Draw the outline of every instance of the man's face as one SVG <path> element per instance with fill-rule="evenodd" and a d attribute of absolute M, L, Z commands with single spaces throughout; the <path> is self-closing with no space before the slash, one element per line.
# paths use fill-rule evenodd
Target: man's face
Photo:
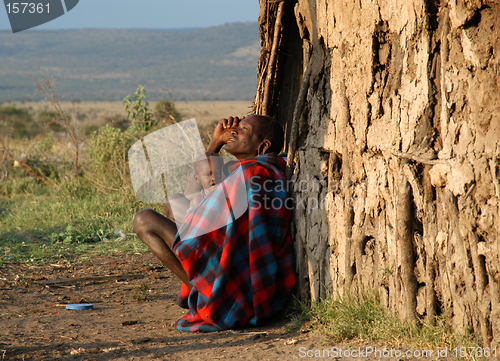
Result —
<path fill-rule="evenodd" d="M 238 126 L 230 129 L 231 136 L 229 138 L 225 146 L 225 150 L 226 150 L 238 159 L 248 158 L 257 156 L 259 152 L 259 147 L 262 142 L 259 135 L 260 117 L 254 115 L 247 117 L 240 121 Z"/>

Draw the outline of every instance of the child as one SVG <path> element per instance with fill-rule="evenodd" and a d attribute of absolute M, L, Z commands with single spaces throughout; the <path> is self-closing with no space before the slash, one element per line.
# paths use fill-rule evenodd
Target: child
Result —
<path fill-rule="evenodd" d="M 194 180 L 197 184 L 195 188 L 202 187 L 201 191 L 197 191 L 191 192 L 187 190 L 183 193 L 177 193 L 170 196 L 164 207 L 165 213 L 168 218 L 176 222 L 178 227 L 181 224 L 187 212 L 189 212 L 201 203 L 207 196 L 222 180 L 222 168 L 224 164 L 223 158 L 217 154 L 213 153 L 207 153 L 198 157 L 193 164 L 194 172 Z M 190 183 L 187 188 L 193 189 Z"/>
<path fill-rule="evenodd" d="M 218 184 L 222 181 L 222 168 L 224 164 L 222 157 L 214 153 L 207 153 L 197 159 L 194 164 L 194 177 L 195 181 L 201 184 L 202 188 L 201 192 L 198 193 L 191 199 L 189 211 L 198 205 L 202 200 L 206 198 L 209 193 L 213 191 Z"/>

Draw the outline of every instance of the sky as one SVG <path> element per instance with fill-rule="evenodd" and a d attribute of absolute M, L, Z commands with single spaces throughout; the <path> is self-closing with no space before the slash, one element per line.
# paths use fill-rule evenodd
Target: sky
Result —
<path fill-rule="evenodd" d="M 259 0 L 80 0 L 73 9 L 60 17 L 32 29 L 34 30 L 76 29 L 87 28 L 122 28 L 161 29 L 200 28 L 235 22 L 257 21 L 259 12 Z M 1 6 L 0 11 L 0 30 L 11 30 L 5 6 Z M 20 4 L 24 0 L 19 0 Z"/>

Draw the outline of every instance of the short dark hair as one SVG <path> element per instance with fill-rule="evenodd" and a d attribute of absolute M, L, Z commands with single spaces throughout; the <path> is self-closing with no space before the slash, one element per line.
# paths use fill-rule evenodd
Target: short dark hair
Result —
<path fill-rule="evenodd" d="M 261 120 L 259 123 L 259 136 L 262 140 L 267 139 L 271 142 L 271 146 L 266 153 L 272 153 L 270 152 L 278 153 L 282 150 L 284 143 L 284 133 L 283 128 L 279 122 L 273 118 L 268 116 L 259 116 Z"/>

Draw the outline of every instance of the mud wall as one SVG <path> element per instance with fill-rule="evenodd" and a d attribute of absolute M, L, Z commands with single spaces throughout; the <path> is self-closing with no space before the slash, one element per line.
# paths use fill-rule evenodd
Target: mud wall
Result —
<path fill-rule="evenodd" d="M 289 154 L 296 164 L 292 177 L 295 182 L 296 208 L 294 230 L 302 297 L 318 300 L 329 292 L 376 290 L 386 306 L 395 311 L 405 320 L 445 315 L 454 329 L 475 331 L 488 344 L 498 345 L 500 341 L 500 180 L 500 1 L 472 0 L 425 1 L 421 0 L 306 0 L 271 2 L 261 0 L 260 18 L 262 50 L 258 71 L 260 80 L 256 98 L 256 112 L 273 115 L 287 127 L 287 145 Z"/>

